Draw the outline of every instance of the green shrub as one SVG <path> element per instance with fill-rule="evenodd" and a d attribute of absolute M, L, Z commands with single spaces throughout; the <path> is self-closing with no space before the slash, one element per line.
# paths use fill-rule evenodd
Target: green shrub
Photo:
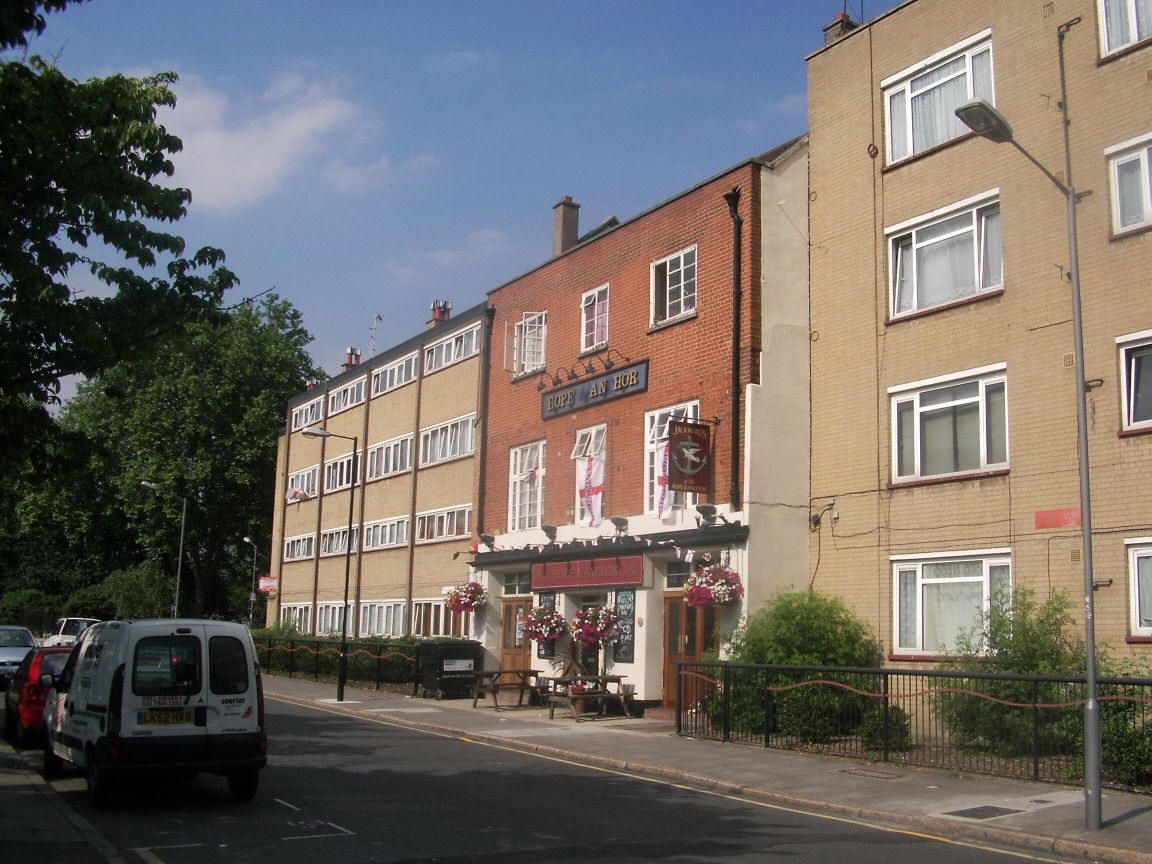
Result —
<path fill-rule="evenodd" d="M 80 588 L 71 594 L 62 609 L 62 615 L 72 617 L 87 617 L 108 620 L 116 617 L 117 610 L 115 602 L 110 591 L 105 583 Z"/>
<path fill-rule="evenodd" d="M 859 734 L 865 747 L 870 750 L 883 750 L 885 743 L 884 712 L 883 705 L 874 701 L 864 713 L 860 727 Z M 910 718 L 903 708 L 889 704 L 888 712 L 887 748 L 891 751 L 902 751 L 911 749 L 912 741 Z"/>
<path fill-rule="evenodd" d="M 808 590 L 799 592 L 786 591 L 776 595 L 767 605 L 752 616 L 734 633 L 731 645 L 732 660 L 742 663 L 875 667 L 881 665 L 883 658 L 879 645 L 866 624 L 851 613 L 839 599 Z"/>

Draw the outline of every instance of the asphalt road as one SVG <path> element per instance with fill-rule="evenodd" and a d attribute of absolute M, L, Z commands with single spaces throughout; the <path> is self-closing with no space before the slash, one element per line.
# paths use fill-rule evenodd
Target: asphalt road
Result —
<path fill-rule="evenodd" d="M 243 805 L 230 800 L 224 779 L 204 775 L 191 782 L 128 789 L 119 808 L 97 812 L 86 803 L 83 779 L 72 775 L 53 784 L 67 802 L 119 851 L 125 862 L 188 864 L 195 862 L 339 862 L 560 862 L 593 860 L 600 862 L 852 862 L 856 864 L 940 864 L 1057 859 L 993 850 L 801 812 L 586 767 L 457 738 L 445 737 L 269 700 L 270 758 L 255 800 Z"/>

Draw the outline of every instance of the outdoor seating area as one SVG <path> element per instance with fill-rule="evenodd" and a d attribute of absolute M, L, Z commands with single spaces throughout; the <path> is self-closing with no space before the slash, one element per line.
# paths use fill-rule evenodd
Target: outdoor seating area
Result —
<path fill-rule="evenodd" d="M 542 702 L 549 708 L 549 718 L 554 719 L 556 707 L 567 707 L 576 721 L 606 715 L 610 706 L 617 706 L 625 717 L 631 717 L 634 694 L 634 685 L 624 683 L 621 675 L 581 675 L 559 678 L 540 678 L 540 690 Z"/>
<path fill-rule="evenodd" d="M 517 696 L 517 706 L 522 707 L 525 703 L 525 697 L 529 696 L 529 704 L 533 703 L 533 696 L 539 692 L 540 671 L 532 669 L 498 669 L 490 671 L 478 671 L 474 673 L 475 677 L 473 687 L 473 708 L 477 707 L 479 700 L 490 695 L 495 710 L 500 710 L 499 693 L 516 691 Z"/>

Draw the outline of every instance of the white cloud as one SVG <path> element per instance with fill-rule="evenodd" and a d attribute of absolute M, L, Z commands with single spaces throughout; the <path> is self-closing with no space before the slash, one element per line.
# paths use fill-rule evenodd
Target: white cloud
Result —
<path fill-rule="evenodd" d="M 182 139 L 185 149 L 174 157 L 177 184 L 191 189 L 197 209 L 223 210 L 248 206 L 276 192 L 309 158 L 347 136 L 361 121 L 361 108 L 337 93 L 331 85 L 288 74 L 271 81 L 262 94 L 243 105 L 234 104 L 227 94 L 210 88 L 194 77 L 185 77 L 177 86 L 177 106 L 167 125 Z"/>
<path fill-rule="evenodd" d="M 342 156 L 334 157 L 322 170 L 322 176 L 333 187 L 346 193 L 366 192 L 375 186 L 382 184 L 392 184 L 401 180 L 416 176 L 426 175 L 436 163 L 434 157 L 428 154 L 418 155 L 398 163 L 386 154 L 382 154 L 374 161 L 366 163 L 350 162 Z"/>
<path fill-rule="evenodd" d="M 448 52 L 433 59 L 430 64 L 431 71 L 441 71 L 451 73 L 457 73 L 471 69 L 486 61 L 487 55 L 483 52 L 472 50 L 460 50 Z"/>
<path fill-rule="evenodd" d="M 384 269 L 394 282 L 404 284 L 422 283 L 437 280 L 436 268 L 442 271 L 460 270 L 470 268 L 505 252 L 510 246 L 507 234 L 496 229 L 479 229 L 469 234 L 461 246 L 453 248 L 445 248 L 410 252 L 403 261 L 384 264 Z"/>

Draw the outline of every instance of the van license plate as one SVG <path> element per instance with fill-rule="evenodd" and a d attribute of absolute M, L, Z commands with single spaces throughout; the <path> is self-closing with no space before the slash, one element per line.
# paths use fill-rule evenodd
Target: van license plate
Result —
<path fill-rule="evenodd" d="M 180 709 L 170 710 L 144 710 L 139 713 L 138 721 L 141 725 L 150 724 L 193 724 L 193 713 L 191 709 Z"/>

